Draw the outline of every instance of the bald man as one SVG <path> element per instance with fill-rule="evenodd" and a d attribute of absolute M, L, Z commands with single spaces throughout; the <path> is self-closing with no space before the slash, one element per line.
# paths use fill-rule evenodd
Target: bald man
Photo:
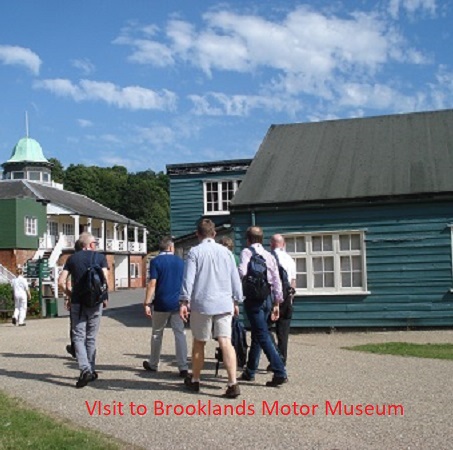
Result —
<path fill-rule="evenodd" d="M 293 309 L 293 301 L 296 284 L 296 266 L 294 261 L 291 257 L 285 250 L 285 242 L 284 237 L 280 234 L 274 234 L 270 240 L 271 254 L 275 257 L 277 264 L 283 268 L 286 274 L 287 280 L 281 280 L 283 286 L 291 286 L 283 294 L 284 300 L 280 307 L 280 313 L 278 319 L 274 322 L 277 339 L 277 347 L 280 353 L 284 363 L 286 366 L 289 335 Z M 282 275 L 282 270 L 279 274 Z"/>

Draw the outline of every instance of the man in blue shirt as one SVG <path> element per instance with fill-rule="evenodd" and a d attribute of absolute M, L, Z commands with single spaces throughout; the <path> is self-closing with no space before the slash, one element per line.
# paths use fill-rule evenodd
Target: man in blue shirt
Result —
<path fill-rule="evenodd" d="M 169 321 L 173 330 L 175 341 L 176 358 L 180 376 L 184 378 L 188 375 L 186 334 L 183 321 L 179 315 L 179 298 L 184 268 L 183 260 L 174 254 L 174 244 L 171 238 L 167 237 L 162 239 L 159 245 L 160 252 L 158 256 L 151 261 L 149 272 L 149 282 L 147 286 L 144 303 L 145 315 L 152 320 L 151 352 L 149 360 L 143 361 L 143 367 L 149 371 L 158 371 L 164 329 Z"/>
<path fill-rule="evenodd" d="M 214 329 L 213 337 L 218 339 L 219 345 L 222 351 L 224 364 L 228 375 L 228 383 L 225 397 L 234 398 L 241 394 L 236 377 L 236 366 L 237 362 L 234 348 L 231 343 L 232 319 L 233 314 L 239 315 L 238 301 L 242 301 L 242 288 L 237 268 L 231 253 L 227 248 L 215 242 L 215 225 L 210 219 L 202 219 L 197 228 L 197 236 L 200 243 L 191 249 L 187 257 L 180 299 L 180 315 L 183 320 L 187 320 L 189 307 L 191 316 L 191 327 L 193 338 L 192 361 L 192 377 L 187 377 L 184 381 L 186 388 L 194 392 L 198 392 L 200 387 L 200 376 L 204 361 L 205 344 L 211 337 L 211 330 Z"/>

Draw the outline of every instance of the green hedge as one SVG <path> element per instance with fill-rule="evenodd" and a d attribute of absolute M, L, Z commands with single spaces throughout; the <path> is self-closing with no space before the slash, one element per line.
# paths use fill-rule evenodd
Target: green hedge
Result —
<path fill-rule="evenodd" d="M 39 292 L 35 289 L 31 289 L 31 299 L 28 303 L 28 307 L 27 316 L 41 316 L 41 309 L 39 303 Z M 14 302 L 12 293 L 12 289 L 10 284 L 0 284 L 0 298 L 6 299 L 6 308 L 14 310 Z"/>

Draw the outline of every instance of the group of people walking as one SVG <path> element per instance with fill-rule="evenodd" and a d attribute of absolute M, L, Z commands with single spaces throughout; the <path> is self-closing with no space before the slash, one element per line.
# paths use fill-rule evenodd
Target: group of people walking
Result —
<path fill-rule="evenodd" d="M 200 390 L 201 374 L 204 363 L 206 342 L 213 338 L 217 340 L 221 349 L 228 378 L 225 396 L 233 399 L 241 394 L 236 372 L 237 368 L 235 351 L 231 341 L 232 317 L 239 314 L 239 303 L 244 302 L 244 309 L 251 327 L 251 345 L 246 366 L 238 380 L 246 382 L 254 381 L 262 350 L 269 361 L 268 369 L 274 373 L 273 378 L 265 384 L 273 388 L 288 382 L 286 363 L 288 339 L 296 274 L 294 261 L 284 250 L 284 238 L 280 235 L 274 235 L 271 240 L 272 254 L 263 248 L 263 231 L 259 226 L 250 227 L 246 234 L 247 246 L 241 253 L 238 267 L 231 249 L 231 240 L 222 240 L 223 246 L 215 241 L 215 225 L 210 219 L 202 219 L 197 226 L 198 245 L 189 250 L 185 263 L 174 253 L 174 245 L 170 238 L 162 240 L 159 255 L 151 261 L 149 282 L 144 301 L 145 314 L 153 320 L 150 359 L 143 362 L 145 370 L 158 371 L 163 332 L 169 320 L 175 337 L 176 357 L 179 373 L 184 380 L 185 388 L 196 393 Z M 262 256 L 266 264 L 267 282 L 270 288 L 269 295 L 263 301 L 252 298 L 243 298 L 242 279 L 247 276 L 253 251 Z M 183 324 L 189 320 L 193 338 L 192 357 L 192 370 L 189 375 L 187 360 L 187 347 Z M 279 264 L 283 266 L 292 289 L 283 292 Z M 269 318 L 277 324 L 277 345 L 273 341 L 269 328 Z M 280 317 L 280 306 L 284 304 L 284 316 Z"/>
<path fill-rule="evenodd" d="M 260 227 L 252 226 L 246 232 L 247 246 L 242 251 L 238 262 L 232 251 L 232 240 L 222 239 L 220 244 L 215 241 L 215 225 L 210 219 L 202 219 L 197 226 L 197 235 L 199 243 L 190 250 L 185 261 L 175 254 L 174 242 L 168 237 L 162 239 L 159 245 L 160 254 L 150 262 L 149 277 L 144 300 L 144 313 L 152 322 L 151 350 L 149 359 L 143 361 L 143 369 L 152 372 L 158 372 L 164 329 L 169 322 L 174 335 L 176 359 L 179 376 L 184 379 L 184 387 L 191 392 L 199 392 L 207 342 L 212 338 L 217 340 L 223 356 L 223 361 L 228 377 L 225 398 L 237 398 L 240 394 L 239 382 L 254 382 L 262 350 L 269 361 L 268 370 L 274 373 L 272 379 L 266 382 L 266 386 L 277 387 L 288 381 L 286 367 L 288 340 L 296 276 L 295 262 L 284 250 L 285 244 L 284 238 L 278 234 L 273 236 L 270 241 L 271 253 L 263 247 L 263 232 Z M 59 279 L 59 285 L 66 297 L 66 307 L 70 310 L 72 351 L 76 356 L 80 372 L 76 387 L 80 388 L 97 379 L 98 375 L 95 369 L 96 343 L 102 309 L 107 307 L 108 298 L 93 307 L 82 307 L 80 297 L 80 281 L 92 262 L 95 249 L 95 238 L 89 233 L 82 233 L 78 242 L 79 249 L 67 260 Z M 251 328 L 251 344 L 246 365 L 242 373 L 237 378 L 237 358 L 231 341 L 232 318 L 239 315 L 239 306 L 241 302 Z M 259 254 L 265 266 L 265 277 L 270 293 L 264 298 L 252 298 L 249 294 L 244 298 L 243 284 L 245 279 L 250 277 L 251 260 Z M 193 341 L 190 373 L 187 358 L 188 352 L 185 329 L 189 316 Z M 104 255 L 99 254 L 98 263 L 107 276 L 107 262 Z M 273 339 L 270 329 L 272 323 L 276 324 L 277 343 Z"/>

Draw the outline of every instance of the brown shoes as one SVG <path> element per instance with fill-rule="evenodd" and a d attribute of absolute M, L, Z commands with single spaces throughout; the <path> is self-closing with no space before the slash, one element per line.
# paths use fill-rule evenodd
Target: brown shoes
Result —
<path fill-rule="evenodd" d="M 235 398 L 239 396 L 240 394 L 240 388 L 238 383 L 235 384 L 231 386 L 228 386 L 224 395 L 224 397 L 229 398 Z"/>

